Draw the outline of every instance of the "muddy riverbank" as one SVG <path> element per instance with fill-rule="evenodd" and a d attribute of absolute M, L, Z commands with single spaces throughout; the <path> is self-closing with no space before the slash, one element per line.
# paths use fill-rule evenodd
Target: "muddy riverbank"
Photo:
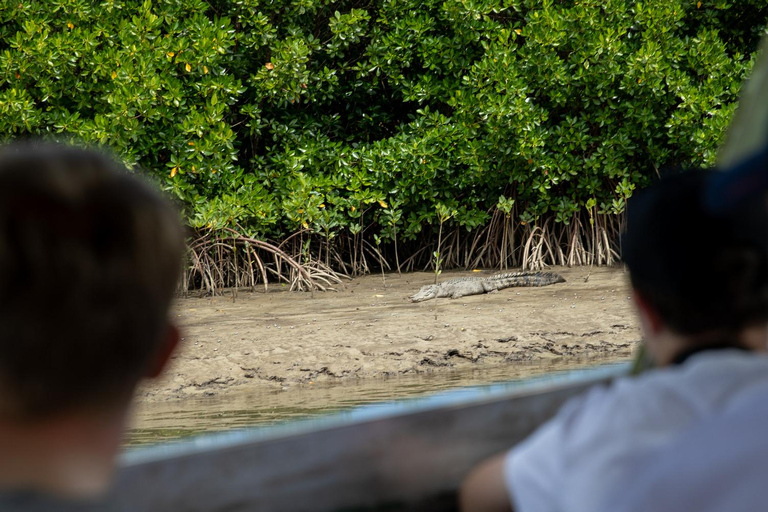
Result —
<path fill-rule="evenodd" d="M 431 374 L 486 367 L 508 367 L 512 375 L 515 367 L 543 361 L 569 361 L 629 357 L 641 336 L 633 313 L 624 271 L 620 268 L 579 268 L 552 268 L 568 282 L 541 288 L 517 288 L 455 300 L 439 299 L 413 304 L 406 298 L 435 278 L 429 272 L 387 276 L 385 285 L 380 276 L 367 276 L 350 281 L 336 292 L 316 293 L 293 293 L 280 286 L 270 287 L 270 292 L 240 293 L 234 301 L 232 296 L 179 299 L 174 314 L 183 332 L 183 341 L 164 377 L 143 387 L 135 397 L 138 404 L 220 396 L 233 396 L 271 390 L 285 392 L 299 386 L 419 374 Z M 442 280 L 471 273 L 444 273 Z"/>

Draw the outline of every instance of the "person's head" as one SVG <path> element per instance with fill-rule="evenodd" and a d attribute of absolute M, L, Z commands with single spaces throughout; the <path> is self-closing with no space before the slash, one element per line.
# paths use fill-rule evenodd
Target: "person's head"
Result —
<path fill-rule="evenodd" d="M 177 341 L 176 328 L 169 323 L 168 312 L 180 271 L 184 245 L 183 231 L 175 209 L 149 185 L 131 173 L 116 160 L 102 152 L 49 143 L 29 142 L 12 144 L 0 149 L 0 348 L 0 426 L 21 425 L 27 433 L 34 427 L 74 415 L 124 414 L 136 385 L 143 377 L 157 375 Z"/>
<path fill-rule="evenodd" d="M 707 185 L 716 171 L 704 170 L 690 170 L 664 179 L 634 196 L 627 206 L 627 229 L 622 239 L 623 258 L 628 267 L 648 348 L 658 364 L 666 364 L 680 351 L 707 344 L 747 344 L 743 335 L 752 329 L 764 329 L 768 321 L 768 213 L 762 202 L 753 202 L 725 213 L 713 213 L 706 207 L 704 198 Z"/>

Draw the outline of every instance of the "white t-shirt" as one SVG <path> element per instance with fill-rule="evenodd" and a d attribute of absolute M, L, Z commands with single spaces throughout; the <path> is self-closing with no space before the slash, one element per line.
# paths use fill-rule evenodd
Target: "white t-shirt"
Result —
<path fill-rule="evenodd" d="M 713 418 L 688 430 L 669 446 L 639 459 L 627 485 L 621 490 L 615 489 L 602 512 L 643 512 L 647 511 L 664 512 L 694 511 L 699 512 L 756 512 L 768 509 L 768 385 L 764 385 L 749 397 Z"/>
<path fill-rule="evenodd" d="M 556 416 L 537 430 L 533 435 L 510 451 L 504 463 L 505 481 L 510 494 L 515 512 L 594 512 L 601 510 L 618 489 L 626 487 L 639 459 L 673 442 L 688 429 L 729 409 L 752 395 L 754 390 L 768 385 L 768 356 L 736 350 L 712 350 L 693 355 L 683 365 L 654 370 L 635 378 L 622 378 L 607 386 L 597 387 L 565 404 Z"/>

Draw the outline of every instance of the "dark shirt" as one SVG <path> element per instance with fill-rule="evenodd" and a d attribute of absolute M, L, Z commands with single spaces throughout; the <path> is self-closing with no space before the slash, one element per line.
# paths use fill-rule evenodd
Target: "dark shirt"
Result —
<path fill-rule="evenodd" d="M 0 512 L 97 512 L 111 512 L 119 510 L 104 500 L 83 500 L 61 499 L 53 497 L 40 493 L 32 491 L 0 491 Z"/>

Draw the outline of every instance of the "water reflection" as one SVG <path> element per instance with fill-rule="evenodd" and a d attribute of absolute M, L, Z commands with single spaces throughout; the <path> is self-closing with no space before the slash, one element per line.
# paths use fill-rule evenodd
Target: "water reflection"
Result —
<path fill-rule="evenodd" d="M 564 373 L 600 365 L 627 362 L 626 358 L 613 358 L 608 359 L 560 360 L 509 364 L 502 366 L 429 374 L 306 385 L 298 385 L 285 390 L 263 390 L 257 393 L 170 402 L 140 404 L 134 412 L 133 427 L 128 433 L 125 443 L 128 447 L 177 440 L 203 433 L 270 425 L 347 411 L 363 405 L 370 411 L 379 407 L 391 409 L 393 401 L 429 395 L 446 390 L 505 382 L 502 387 L 518 387 L 534 377 L 551 376 L 555 380 Z M 471 393 L 475 396 L 484 390 L 473 389 Z"/>

